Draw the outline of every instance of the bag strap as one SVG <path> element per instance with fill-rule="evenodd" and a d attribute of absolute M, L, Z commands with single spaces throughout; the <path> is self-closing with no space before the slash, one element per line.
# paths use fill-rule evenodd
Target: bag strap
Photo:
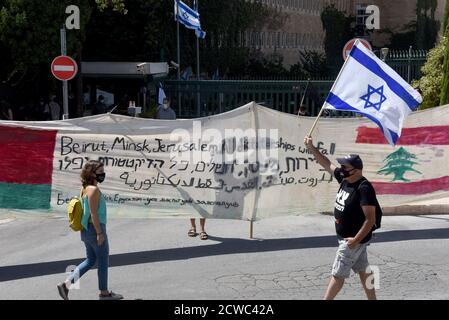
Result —
<path fill-rule="evenodd" d="M 366 182 L 369 180 L 366 179 L 362 181 L 357 188 L 357 191 L 359 191 L 361 186 Z"/>

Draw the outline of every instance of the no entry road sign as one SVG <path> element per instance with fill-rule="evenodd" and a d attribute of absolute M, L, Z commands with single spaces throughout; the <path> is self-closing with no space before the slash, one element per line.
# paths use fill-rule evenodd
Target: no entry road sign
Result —
<path fill-rule="evenodd" d="M 372 47 L 370 43 L 367 40 L 363 39 L 358 39 L 356 38 L 351 40 L 346 43 L 343 49 L 343 59 L 346 60 L 346 59 L 349 55 L 356 41 L 358 40 L 367 48 L 372 51 Z"/>
<path fill-rule="evenodd" d="M 76 61 L 71 58 L 72 57 L 64 56 L 59 56 L 52 61 L 51 68 L 52 74 L 59 80 L 64 81 L 68 81 L 73 79 L 76 75 L 78 71 L 78 67 Z"/>

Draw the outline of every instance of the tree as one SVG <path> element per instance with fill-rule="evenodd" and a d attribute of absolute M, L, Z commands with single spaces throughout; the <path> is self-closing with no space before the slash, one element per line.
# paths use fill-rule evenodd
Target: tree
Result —
<path fill-rule="evenodd" d="M 440 102 L 441 105 L 445 105 L 445 104 L 449 103 L 449 41 L 446 40 L 446 42 L 444 48 L 444 55 L 443 72 L 441 89 Z M 445 21 L 446 27 L 445 31 L 445 35 L 446 39 L 448 38 L 449 34 L 449 25 L 448 21 Z M 449 19 L 449 16 L 445 18 Z"/>
<path fill-rule="evenodd" d="M 387 28 L 381 32 L 390 36 L 390 44 L 387 46 L 392 50 L 402 50 L 406 49 L 408 50 L 410 46 L 417 47 L 416 41 L 417 39 L 416 35 L 417 33 L 417 25 L 416 21 L 412 21 L 407 24 L 403 26 L 401 32 L 394 32 Z"/>
<path fill-rule="evenodd" d="M 440 26 L 439 22 L 435 20 L 435 14 L 438 4 L 437 0 L 417 0 L 417 10 L 416 33 L 416 48 L 421 49 L 427 50 L 433 48 L 436 42 L 438 33 Z"/>
<path fill-rule="evenodd" d="M 286 76 L 288 72 L 283 65 L 283 57 L 276 53 L 269 55 L 265 56 L 262 52 L 258 51 L 253 51 L 245 66 L 243 78 L 247 78 L 252 79 L 261 77 L 274 79 Z"/>
<path fill-rule="evenodd" d="M 443 22 L 443 30 L 446 30 L 448 24 L 449 14 L 449 1 L 446 1 L 445 8 L 445 10 Z"/>
<path fill-rule="evenodd" d="M 177 60 L 177 50 L 176 27 L 173 14 L 173 1 L 147 0 L 134 0 L 125 2 L 128 13 L 125 17 L 113 11 L 101 12 L 97 10 L 93 12 L 91 21 L 88 26 L 88 33 L 83 53 L 83 60 L 108 60 L 115 61 L 127 59 L 151 61 L 165 60 L 164 61 Z M 207 33 L 206 39 L 200 40 L 201 70 L 215 71 L 218 67 L 222 73 L 232 76 L 243 75 L 253 53 L 249 48 L 242 46 L 241 37 L 245 30 L 259 29 L 264 25 L 276 26 L 282 22 L 281 14 L 263 5 L 244 0 L 230 0 L 226 1 L 206 0 L 199 0 L 202 27 Z M 181 25 L 180 31 L 181 51 L 181 68 L 191 66 L 196 70 L 196 37 L 194 32 L 185 28 Z M 191 1 L 184 1 L 190 6 Z"/>
<path fill-rule="evenodd" d="M 242 0 L 229 0 L 225 1 L 207 0 L 201 0 L 199 11 L 207 14 L 202 15 L 202 25 L 208 34 L 202 46 L 202 54 L 204 63 L 204 68 L 208 70 L 214 70 L 218 67 L 230 76 L 242 75 L 243 71 L 253 52 L 242 44 L 242 37 L 245 31 L 252 30 L 261 30 L 264 25 L 268 25 L 272 27 L 278 27 L 283 24 L 282 14 L 258 2 Z"/>
<path fill-rule="evenodd" d="M 307 50 L 303 52 L 300 52 L 300 56 L 299 61 L 297 64 L 291 66 L 290 70 L 290 74 L 299 78 L 308 79 L 316 79 L 328 77 L 329 73 L 329 69 L 327 63 L 326 57 L 324 54 L 314 51 L 309 51 Z"/>
<path fill-rule="evenodd" d="M 336 75 L 340 69 L 343 63 L 342 55 L 341 53 L 345 44 L 353 37 L 353 32 L 351 29 L 351 24 L 355 19 L 352 17 L 346 17 L 345 13 L 338 10 L 333 3 L 324 9 L 321 15 L 322 24 L 325 31 L 325 49 L 328 65 L 332 72 L 332 75 Z"/>
<path fill-rule="evenodd" d="M 407 179 L 404 176 L 406 172 L 415 172 L 421 174 L 421 173 L 413 168 L 414 165 L 419 164 L 412 159 L 417 159 L 416 155 L 410 153 L 402 147 L 396 151 L 388 156 L 384 161 L 388 163 L 381 169 L 376 173 L 384 175 L 389 175 L 393 174 L 394 176 L 393 181 L 403 181 L 407 182 L 411 181 Z"/>
<path fill-rule="evenodd" d="M 443 69 L 445 49 L 448 43 L 447 38 L 442 36 L 437 46 L 429 52 L 426 63 L 424 65 L 421 69 L 422 75 L 421 79 L 413 82 L 411 86 L 417 87 L 421 90 L 423 98 L 423 102 L 420 106 L 420 109 L 432 108 L 440 105 L 440 100 L 443 78 Z"/>
<path fill-rule="evenodd" d="M 85 38 L 86 28 L 91 16 L 92 10 L 97 6 L 103 10 L 109 7 L 124 13 L 123 0 L 46 0 L 43 6 L 42 1 L 28 0 L 2 0 L 1 5 L 0 18 L 0 47 L 8 48 L 8 52 L 2 52 L 11 63 L 0 68 L 0 81 L 4 82 L 22 92 L 22 98 L 29 99 L 27 93 L 31 94 L 55 89 L 56 83 L 51 77 L 49 65 L 53 58 L 60 54 L 60 29 L 67 17 L 65 11 L 66 7 L 70 5 L 77 5 L 80 9 L 81 29 L 68 32 L 67 44 L 68 54 L 77 58 Z"/>
<path fill-rule="evenodd" d="M 116 11 L 110 10 L 102 11 L 101 8 L 93 10 L 91 19 L 87 27 L 88 31 L 82 52 L 84 61 L 159 61 L 160 47 L 166 45 L 166 39 L 173 39 L 175 33 L 173 19 L 173 5 L 168 6 L 168 1 L 158 1 L 154 0 L 138 1 L 126 1 L 126 15 Z M 176 48 L 175 41 L 172 49 Z"/>

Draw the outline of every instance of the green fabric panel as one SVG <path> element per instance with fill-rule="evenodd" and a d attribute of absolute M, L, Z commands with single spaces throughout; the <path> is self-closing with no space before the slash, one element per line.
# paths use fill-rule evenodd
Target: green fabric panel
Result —
<path fill-rule="evenodd" d="M 50 209 L 51 193 L 51 185 L 38 185 L 22 184 L 4 183 L 0 183 L 0 208 L 15 209 Z"/>

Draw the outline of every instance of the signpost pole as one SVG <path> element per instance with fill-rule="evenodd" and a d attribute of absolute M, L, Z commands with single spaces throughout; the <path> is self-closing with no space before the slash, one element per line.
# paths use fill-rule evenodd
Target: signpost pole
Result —
<path fill-rule="evenodd" d="M 253 239 L 253 231 L 254 223 L 252 219 L 250 222 L 250 233 L 249 235 L 250 239 Z"/>
<path fill-rule="evenodd" d="M 68 97 L 68 81 L 63 81 L 63 120 L 69 119 Z M 61 55 L 65 56 L 67 55 L 66 36 L 66 30 L 64 25 L 60 31 L 61 35 Z"/>

